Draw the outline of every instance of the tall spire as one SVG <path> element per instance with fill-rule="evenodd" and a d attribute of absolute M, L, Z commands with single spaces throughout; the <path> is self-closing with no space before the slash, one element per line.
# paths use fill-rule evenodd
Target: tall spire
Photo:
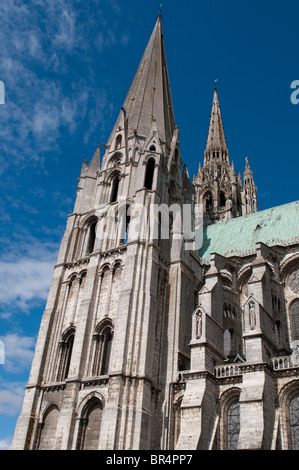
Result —
<path fill-rule="evenodd" d="M 226 143 L 223 126 L 221 114 L 220 110 L 220 106 L 216 87 L 214 87 L 214 94 L 212 107 L 212 111 L 210 121 L 207 145 L 206 149 L 217 149 L 221 148 L 222 149 L 227 148 Z"/>
<path fill-rule="evenodd" d="M 172 138 L 175 127 L 175 120 L 171 95 L 162 30 L 162 25 L 161 14 L 159 14 L 153 31 L 135 76 L 122 108 L 124 109 L 127 123 L 127 136 L 137 133 L 138 135 L 147 137 L 151 129 L 154 121 L 159 133 L 161 139 L 170 143 Z M 121 112 L 115 127 L 118 128 L 118 122 L 121 118 Z"/>
<path fill-rule="evenodd" d="M 204 217 L 203 221 L 205 225 L 233 218 L 242 215 L 242 185 L 240 180 L 236 174 L 233 162 L 230 166 L 227 144 L 226 143 L 218 96 L 216 86 L 214 86 L 214 91 L 212 109 L 210 120 L 208 138 L 204 155 L 204 164 L 202 168 L 199 167 L 198 174 L 194 179 L 196 198 L 197 202 L 203 205 Z"/>

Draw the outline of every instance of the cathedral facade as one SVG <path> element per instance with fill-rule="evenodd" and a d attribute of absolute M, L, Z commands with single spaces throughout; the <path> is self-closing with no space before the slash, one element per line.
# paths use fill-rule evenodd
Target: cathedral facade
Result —
<path fill-rule="evenodd" d="M 161 16 L 159 16 L 130 89 L 105 148 L 101 161 L 98 147 L 89 165 L 84 160 L 79 179 L 74 210 L 68 218 L 42 319 L 33 362 L 22 409 L 15 431 L 12 449 L 33 450 L 148 450 L 299 449 L 299 203 L 295 202 L 259 212 L 256 187 L 247 157 L 243 177 L 235 172 L 226 144 L 218 95 L 215 87 L 204 161 L 192 182 L 180 151 L 179 131 L 175 121 L 162 33 Z M 201 225 L 195 223 L 197 207 L 201 210 Z M 187 213 L 191 213 L 191 225 L 186 229 Z"/>

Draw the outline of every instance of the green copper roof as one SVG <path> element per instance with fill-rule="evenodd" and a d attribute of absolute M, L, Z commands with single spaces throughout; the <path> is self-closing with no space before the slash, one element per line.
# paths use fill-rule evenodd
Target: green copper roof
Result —
<path fill-rule="evenodd" d="M 261 242 L 272 246 L 277 245 L 285 245 L 292 242 L 292 238 L 299 237 L 299 201 L 295 201 L 287 204 L 229 220 L 204 227 L 202 248 L 198 252 L 200 257 L 209 259 L 212 253 L 216 253 L 227 256 L 238 255 L 238 251 L 254 249 L 256 243 Z"/>

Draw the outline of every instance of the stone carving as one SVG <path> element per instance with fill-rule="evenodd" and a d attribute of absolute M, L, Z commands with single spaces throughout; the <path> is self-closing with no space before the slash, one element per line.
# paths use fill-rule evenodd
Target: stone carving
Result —
<path fill-rule="evenodd" d="M 202 333 L 202 311 L 200 307 L 199 306 L 195 312 L 195 333 L 196 339 L 199 339 L 201 337 Z"/>
<path fill-rule="evenodd" d="M 250 302 L 249 305 L 249 319 L 250 329 L 253 330 L 256 328 L 256 319 L 255 306 L 254 302 Z"/>

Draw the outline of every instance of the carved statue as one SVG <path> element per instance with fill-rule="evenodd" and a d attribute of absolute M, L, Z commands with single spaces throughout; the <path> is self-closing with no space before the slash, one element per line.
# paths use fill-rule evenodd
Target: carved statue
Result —
<path fill-rule="evenodd" d="M 254 330 L 256 327 L 256 319 L 255 306 L 254 302 L 250 302 L 249 307 L 249 321 L 251 330 Z"/>
<path fill-rule="evenodd" d="M 196 339 L 198 339 L 201 337 L 202 333 L 202 311 L 200 307 L 198 307 L 195 313 L 195 326 L 196 324 L 195 333 Z"/>

